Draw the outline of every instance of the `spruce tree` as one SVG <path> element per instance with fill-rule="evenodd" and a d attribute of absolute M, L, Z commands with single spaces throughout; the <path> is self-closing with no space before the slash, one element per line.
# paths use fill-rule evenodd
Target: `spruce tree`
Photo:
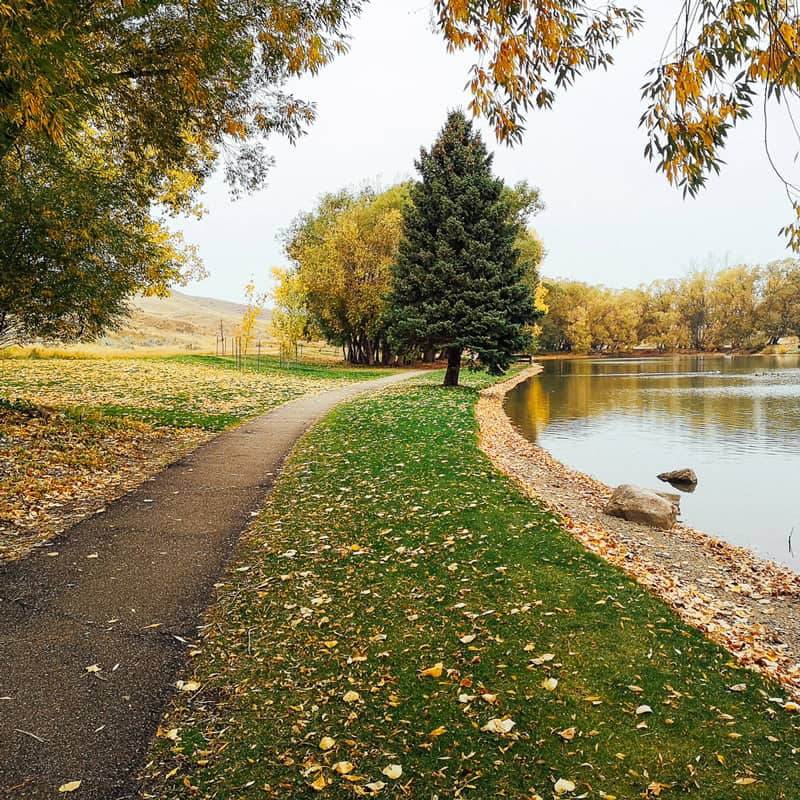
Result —
<path fill-rule="evenodd" d="M 502 195 L 503 182 L 491 174 L 492 156 L 462 111 L 450 112 L 446 123 L 429 152 L 422 148 L 416 166 L 422 177 L 411 189 L 411 203 L 404 211 L 404 232 L 393 274 L 393 284 L 390 299 L 390 334 L 400 349 L 447 349 L 448 364 L 444 386 L 457 386 L 463 351 L 472 351 L 492 374 L 502 374 L 510 365 L 514 353 L 528 345 L 531 337 L 525 326 L 537 317 L 529 287 L 524 282 L 525 274 L 513 246 L 519 227 Z"/>

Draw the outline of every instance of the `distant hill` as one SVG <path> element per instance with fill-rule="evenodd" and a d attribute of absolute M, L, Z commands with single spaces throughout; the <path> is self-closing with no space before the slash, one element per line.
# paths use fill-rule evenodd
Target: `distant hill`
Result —
<path fill-rule="evenodd" d="M 245 309 L 245 305 L 218 299 L 195 296 L 173 290 L 169 298 L 147 297 L 137 297 L 130 303 L 134 311 L 118 330 L 110 333 L 91 348 L 95 349 L 121 351 L 154 350 L 214 352 L 221 324 L 228 347 L 236 328 L 241 322 Z M 256 336 L 266 342 L 269 337 L 268 324 L 272 313 L 267 309 L 261 315 L 256 325 Z"/>

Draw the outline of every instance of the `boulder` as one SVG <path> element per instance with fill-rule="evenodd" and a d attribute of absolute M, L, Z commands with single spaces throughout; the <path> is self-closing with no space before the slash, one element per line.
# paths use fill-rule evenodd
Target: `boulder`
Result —
<path fill-rule="evenodd" d="M 698 483 L 696 473 L 691 468 L 683 468 L 676 470 L 659 474 L 657 479 L 675 484 L 683 484 L 694 485 Z"/>
<path fill-rule="evenodd" d="M 678 508 L 677 504 L 659 495 L 656 491 L 625 484 L 615 488 L 605 508 L 605 513 L 634 522 L 640 522 L 659 529 L 668 530 L 674 525 L 677 519 Z"/>
<path fill-rule="evenodd" d="M 680 512 L 680 503 L 681 495 L 676 493 L 667 492 L 659 491 L 654 492 L 659 496 L 670 502 L 675 508 L 678 515 Z"/>

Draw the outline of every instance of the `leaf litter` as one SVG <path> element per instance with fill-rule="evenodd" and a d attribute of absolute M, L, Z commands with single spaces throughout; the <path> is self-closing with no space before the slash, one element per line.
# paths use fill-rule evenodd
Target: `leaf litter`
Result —
<path fill-rule="evenodd" d="M 90 358 L 82 359 L 0 359 L 0 560 L 24 557 L 84 517 L 102 511 L 105 504 L 141 484 L 147 478 L 213 436 L 218 431 L 242 419 L 265 412 L 296 397 L 333 387 L 342 380 L 300 375 L 274 370 L 265 373 L 239 372 L 195 362 L 160 358 Z"/>
<path fill-rule="evenodd" d="M 737 695 L 726 688 L 741 680 L 741 667 L 726 653 L 683 624 L 638 584 L 584 550 L 556 524 L 551 511 L 537 508 L 483 458 L 475 446 L 474 393 L 434 389 L 421 382 L 342 406 L 311 431 L 295 451 L 262 512 L 243 541 L 203 625 L 188 679 L 203 687 L 195 695 L 176 694 L 156 742 L 142 784 L 145 798 L 282 798 L 295 796 L 425 798 L 507 797 L 522 800 L 566 795 L 593 798 L 668 796 L 672 786 L 705 800 L 734 800 L 735 779 L 752 775 L 765 792 L 747 797 L 788 799 L 800 732 L 793 716 L 782 712 L 758 676 L 748 676 L 748 691 Z"/>

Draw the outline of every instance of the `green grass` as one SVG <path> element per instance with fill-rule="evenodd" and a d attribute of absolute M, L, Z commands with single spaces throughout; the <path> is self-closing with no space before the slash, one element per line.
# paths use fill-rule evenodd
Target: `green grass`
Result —
<path fill-rule="evenodd" d="M 241 421 L 242 416 L 234 413 L 202 413 L 181 407 L 178 403 L 175 407 L 152 409 L 110 405 L 89 409 L 89 413 L 94 413 L 110 418 L 118 418 L 131 419 L 148 423 L 157 427 L 192 428 L 216 432 L 222 431 Z"/>
<path fill-rule="evenodd" d="M 425 380 L 341 406 L 303 440 L 242 547 L 211 613 L 192 666 L 199 690 L 179 695 L 157 738 L 143 796 L 163 798 L 280 798 L 377 796 L 397 798 L 552 798 L 558 778 L 575 782 L 574 798 L 796 799 L 800 721 L 768 700 L 782 690 L 734 664 L 729 653 L 712 644 L 617 569 L 589 554 L 490 465 L 475 444 L 474 389 L 442 390 Z M 480 730 L 494 717 L 516 723 L 508 736 Z M 381 774 L 388 764 L 402 765 L 399 780 Z M 441 661 L 445 668 L 440 678 L 420 674 Z M 354 767 L 346 777 L 331 768 L 344 760 Z M 319 746 L 325 736 L 336 742 L 328 751 Z M 542 685 L 549 677 L 559 682 L 553 690 Z M 467 375 L 473 387 L 484 379 Z"/>
<path fill-rule="evenodd" d="M 160 427 L 193 428 L 209 431 L 220 431 L 242 420 L 268 411 L 276 406 L 301 396 L 335 387 L 343 382 L 367 380 L 397 371 L 310 364 L 280 365 L 277 359 L 264 357 L 259 371 L 235 369 L 233 360 L 211 356 L 180 356 L 131 359 L 86 358 L 82 359 L 20 359 L 0 361 L 0 402 L 26 404 L 31 408 L 42 406 L 63 410 L 75 419 L 104 416 L 114 419 L 132 419 Z"/>
<path fill-rule="evenodd" d="M 278 357 L 263 354 L 260 358 L 250 355 L 243 358 L 244 367 L 248 371 L 283 373 L 288 375 L 345 380 L 368 380 L 396 373 L 399 370 L 388 368 L 350 366 L 297 361 L 281 361 Z M 237 368 L 233 357 L 202 355 L 182 355 L 170 357 L 167 360 L 188 364 L 199 364 L 224 369 L 233 370 Z"/>

